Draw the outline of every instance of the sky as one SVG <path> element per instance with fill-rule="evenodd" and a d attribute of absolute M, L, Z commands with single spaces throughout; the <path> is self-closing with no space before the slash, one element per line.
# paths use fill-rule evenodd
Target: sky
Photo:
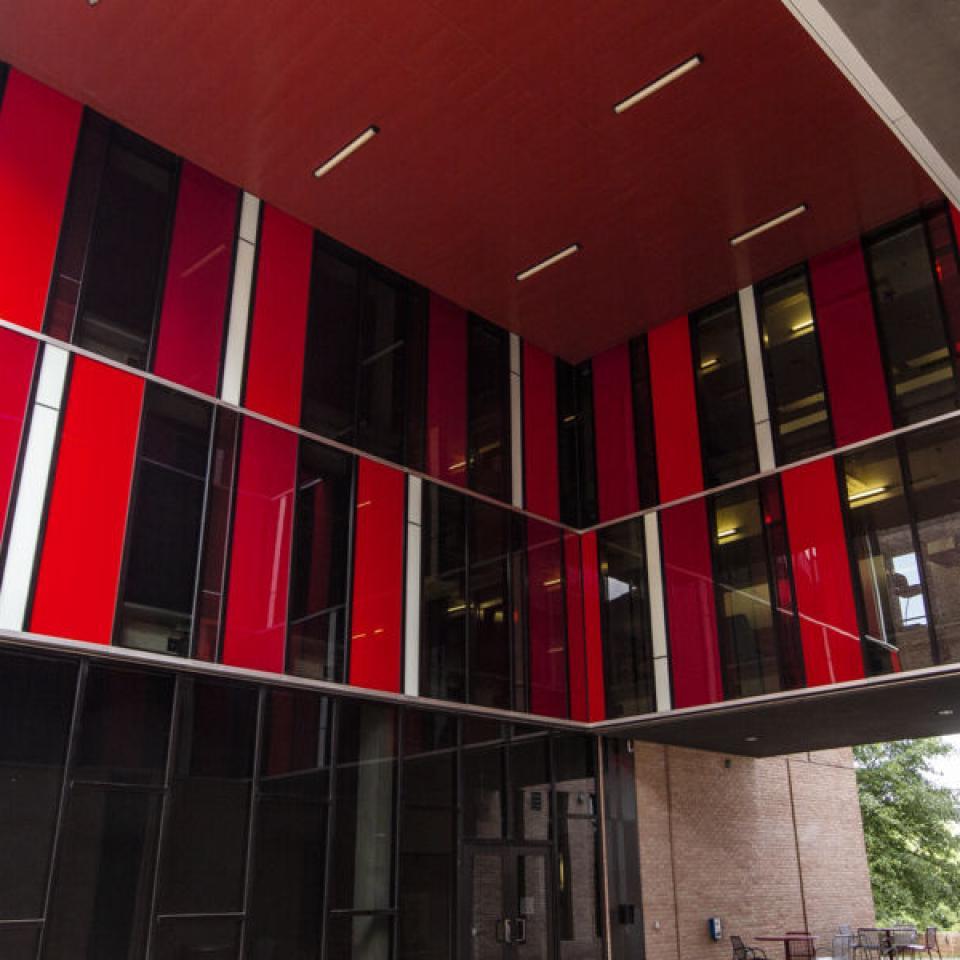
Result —
<path fill-rule="evenodd" d="M 960 791 L 960 734 L 942 737 L 945 741 L 953 746 L 953 752 L 949 755 L 939 759 L 936 764 L 939 781 L 941 785 Z"/>

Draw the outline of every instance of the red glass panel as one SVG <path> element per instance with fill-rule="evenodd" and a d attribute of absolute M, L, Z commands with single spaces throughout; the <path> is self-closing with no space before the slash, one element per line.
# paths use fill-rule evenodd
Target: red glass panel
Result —
<path fill-rule="evenodd" d="M 111 643 L 123 543 L 143 395 L 143 380 L 136 376 L 79 356 L 73 364 L 30 621 L 31 631 L 96 643 Z"/>
<path fill-rule="evenodd" d="M 37 354 L 38 344 L 34 339 L 0 328 L 0 406 L 0 535 L 5 528 L 10 508 L 10 496 L 23 432 L 23 428 Z"/>
<path fill-rule="evenodd" d="M 307 315 L 309 296 L 313 234 L 309 226 L 268 205 L 264 205 L 258 255 L 258 265 L 250 337 L 245 396 L 245 406 L 287 423 L 299 425 Z"/>
<path fill-rule="evenodd" d="M 862 251 L 857 240 L 810 261 L 810 275 L 829 401 L 836 445 L 841 446 L 893 429 L 867 276 Z"/>
<path fill-rule="evenodd" d="M 217 393 L 223 332 L 231 270 L 238 204 L 238 190 L 185 160 L 180 171 L 178 196 L 153 372 L 189 387 L 210 394 Z"/>
<path fill-rule="evenodd" d="M 530 673 L 530 707 L 533 713 L 556 717 L 568 717 L 567 654 L 564 615 L 564 558 L 562 531 L 536 520 L 528 519 L 526 552 L 528 605 L 527 615 Z"/>
<path fill-rule="evenodd" d="M 584 625 L 586 678 L 588 694 L 588 721 L 595 722 L 606 718 L 601 621 L 600 612 L 600 591 L 596 534 L 591 532 L 581 536 L 583 591 L 583 619 Z"/>
<path fill-rule="evenodd" d="M 834 461 L 828 457 L 782 473 L 782 485 L 807 681 L 808 686 L 858 679 L 864 676 L 862 651 L 851 579 L 849 557 L 842 516 Z"/>
<path fill-rule="evenodd" d="M 430 294 L 427 406 L 427 473 L 440 479 L 465 487 L 467 482 L 467 372 L 467 335 L 466 312 L 440 297 Z"/>
<path fill-rule="evenodd" d="M 38 331 L 41 327 L 70 177 L 82 109 L 81 105 L 15 70 L 10 70 L 0 109 L 0 209 L 3 213 L 0 235 L 0 318 Z"/>
<path fill-rule="evenodd" d="M 228 599 L 223 644 L 223 662 L 231 665 L 283 673 L 284 665 L 292 514 L 298 438 L 292 433 L 248 417 L 243 424 L 228 589 Z"/>
<path fill-rule="evenodd" d="M 358 463 L 353 604 L 352 608 L 349 681 L 353 685 L 395 692 L 401 690 L 401 671 L 404 569 L 405 476 L 401 471 L 362 458 Z"/>
<path fill-rule="evenodd" d="M 722 701 L 723 691 L 719 654 L 714 587 L 706 505 L 705 500 L 696 500 L 669 508 L 660 514 L 666 609 L 670 639 L 671 663 L 675 708 Z"/>
<path fill-rule="evenodd" d="M 653 328 L 648 335 L 648 348 L 660 501 L 665 502 L 702 490 L 703 484 L 699 431 L 688 319 L 682 315 L 666 324 Z"/>
<path fill-rule="evenodd" d="M 604 521 L 634 513 L 639 509 L 632 384 L 628 346 L 624 344 L 596 356 L 592 359 L 595 440 L 597 471 L 599 518 Z"/>
<path fill-rule="evenodd" d="M 573 533 L 564 533 L 563 540 L 566 598 L 568 669 L 570 696 L 570 718 L 584 722 L 589 718 L 585 652 L 582 567 L 581 562 L 580 535 Z"/>
<path fill-rule="evenodd" d="M 554 519 L 559 519 L 559 492 L 556 393 L 556 361 L 552 356 L 528 343 L 523 344 L 523 396 L 525 499 L 527 510 Z"/>

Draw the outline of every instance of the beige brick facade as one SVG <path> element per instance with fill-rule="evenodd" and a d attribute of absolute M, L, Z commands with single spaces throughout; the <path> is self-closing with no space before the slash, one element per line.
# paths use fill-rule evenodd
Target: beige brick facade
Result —
<path fill-rule="evenodd" d="M 635 747 L 643 905 L 648 960 L 726 960 L 730 955 L 729 935 L 738 934 L 750 943 L 759 935 L 809 929 L 826 948 L 839 924 L 871 925 L 874 914 L 851 751 L 839 750 L 759 760 L 639 743 Z M 715 944 L 707 935 L 707 917 L 720 916 L 724 929 L 724 941 Z M 771 960 L 784 960 L 780 944 L 757 944 L 766 948 Z"/>

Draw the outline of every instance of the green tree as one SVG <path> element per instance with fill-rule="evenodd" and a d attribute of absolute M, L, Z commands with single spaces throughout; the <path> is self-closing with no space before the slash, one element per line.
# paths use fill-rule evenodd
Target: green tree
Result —
<path fill-rule="evenodd" d="M 949 929 L 960 917 L 960 837 L 956 832 L 960 816 L 960 805 L 950 789 L 935 785 L 933 761 L 951 752 L 952 748 L 940 738 L 867 745 L 854 748 L 859 792 L 869 866 L 878 921 L 882 923 L 911 922 L 921 927 L 932 925 Z"/>

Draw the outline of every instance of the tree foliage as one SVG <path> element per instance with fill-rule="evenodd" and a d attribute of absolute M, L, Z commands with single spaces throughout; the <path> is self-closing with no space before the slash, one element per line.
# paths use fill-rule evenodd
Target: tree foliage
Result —
<path fill-rule="evenodd" d="M 951 746 L 937 738 L 860 746 L 855 749 L 858 785 L 872 886 L 879 923 L 911 922 L 920 927 L 931 925 L 950 929 L 960 918 L 960 836 L 956 833 L 960 819 L 960 805 L 951 790 L 934 784 L 934 760 L 951 752 Z"/>

